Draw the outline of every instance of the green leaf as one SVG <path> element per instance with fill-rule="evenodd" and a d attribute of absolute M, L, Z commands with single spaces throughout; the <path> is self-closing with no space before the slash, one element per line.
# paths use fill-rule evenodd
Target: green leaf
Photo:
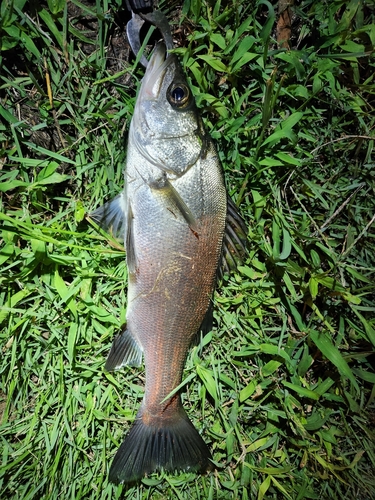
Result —
<path fill-rule="evenodd" d="M 226 46 L 226 42 L 223 36 L 217 33 L 213 33 L 211 34 L 210 35 L 210 40 L 222 49 L 224 50 Z"/>
<path fill-rule="evenodd" d="M 64 50 L 63 37 L 58 27 L 48 11 L 46 9 L 42 9 L 41 11 L 40 9 L 39 15 L 53 35 L 58 43 L 60 49 Z M 65 2 L 67 0 L 63 0 L 65 4 Z"/>
<path fill-rule="evenodd" d="M 75 319 L 78 320 L 78 315 L 76 305 L 67 286 L 62 278 L 59 273 L 57 268 L 54 275 L 54 281 L 55 287 L 61 299 L 65 302 L 72 313 Z"/>
<path fill-rule="evenodd" d="M 8 26 L 12 24 L 12 20 L 16 19 L 13 13 L 13 1 L 11 0 L 3 0 L 0 5 L 0 28 L 3 28 Z"/>
<path fill-rule="evenodd" d="M 24 187 L 29 185 L 29 183 L 27 182 L 16 180 L 14 180 L 10 182 L 4 182 L 0 183 L 0 192 L 4 192 L 12 190 L 17 188 L 18 187 Z"/>
<path fill-rule="evenodd" d="M 75 221 L 79 223 L 83 221 L 85 217 L 85 208 L 82 202 L 78 200 L 75 205 Z"/>
<path fill-rule="evenodd" d="M 11 296 L 10 301 L 5 303 L 0 310 L 0 324 L 3 322 L 16 306 L 21 301 L 30 294 L 30 290 L 24 289 L 17 292 L 13 295 Z"/>
<path fill-rule="evenodd" d="M 75 350 L 78 327 L 77 323 L 73 322 L 70 325 L 68 335 L 68 354 L 70 362 L 74 361 Z"/>
<path fill-rule="evenodd" d="M 297 158 L 294 157 L 290 154 L 289 154 L 282 152 L 278 152 L 274 155 L 278 158 L 283 162 L 289 164 L 297 166 L 301 166 L 302 165 L 302 161 Z"/>
<path fill-rule="evenodd" d="M 19 42 L 19 38 L 17 37 L 0 37 L 0 41 L 1 45 L 0 44 L 1 51 L 4 51 L 9 50 L 17 46 Z"/>
<path fill-rule="evenodd" d="M 27 34 L 25 30 L 21 30 L 15 26 L 10 26 L 4 29 L 9 35 L 18 39 L 23 43 L 25 50 L 31 53 L 36 57 L 39 62 L 42 57 L 40 51 L 39 51 L 31 37 Z"/>
<path fill-rule="evenodd" d="M 55 184 L 63 182 L 70 178 L 70 175 L 60 174 L 56 172 L 51 175 L 45 178 L 30 185 L 30 189 L 31 189 L 39 185 L 42 185 Z"/>
<path fill-rule="evenodd" d="M 274 360 L 270 361 L 263 366 L 261 370 L 261 373 L 263 377 L 268 377 L 274 373 L 281 365 L 282 363 L 278 361 Z"/>
<path fill-rule="evenodd" d="M 271 477 L 269 474 L 264 481 L 263 481 L 259 487 L 258 495 L 257 500 L 263 500 L 270 486 L 271 482 Z"/>
<path fill-rule="evenodd" d="M 263 145 L 269 144 L 274 145 L 284 138 L 290 138 L 292 130 L 295 125 L 300 122 L 303 116 L 302 111 L 293 113 L 277 127 L 276 131 L 269 136 L 263 143 Z"/>
<path fill-rule="evenodd" d="M 323 427 L 323 426 L 328 419 L 330 415 L 329 411 L 325 416 L 321 416 L 317 411 L 314 411 L 314 413 L 308 417 L 307 416 L 306 422 L 304 425 L 305 429 L 309 431 L 315 431 Z"/>
<path fill-rule="evenodd" d="M 208 64 L 214 69 L 217 71 L 222 72 L 227 72 L 228 70 L 224 63 L 218 59 L 210 55 L 199 55 L 198 58 L 203 60 Z"/>
<path fill-rule="evenodd" d="M 264 353 L 276 356 L 280 356 L 281 357 L 287 361 L 290 361 L 290 357 L 287 352 L 286 352 L 278 346 L 269 344 L 260 344 L 258 347 L 260 352 L 264 352 Z"/>
<path fill-rule="evenodd" d="M 258 191 L 252 189 L 251 193 L 253 198 L 255 209 L 254 215 L 256 220 L 259 221 L 266 203 L 266 198 L 261 195 Z"/>
<path fill-rule="evenodd" d="M 375 330 L 363 315 L 358 311 L 356 307 L 352 307 L 353 312 L 354 312 L 361 322 L 365 329 L 366 334 L 369 340 L 374 347 L 375 345 Z"/>
<path fill-rule="evenodd" d="M 7 261 L 13 254 L 14 252 L 14 244 L 12 243 L 8 243 L 1 247 L 0 250 L 0 265 L 1 265 Z"/>
<path fill-rule="evenodd" d="M 252 60 L 260 56 L 256 53 L 250 53 L 248 52 L 243 55 L 234 65 L 229 71 L 228 69 L 229 72 L 234 73 L 236 72 L 251 61 Z"/>
<path fill-rule="evenodd" d="M 313 277 L 311 277 L 308 284 L 309 285 L 309 289 L 312 299 L 314 299 L 317 297 L 319 288 L 318 289 L 319 282 Z"/>
<path fill-rule="evenodd" d="M 283 232 L 282 246 L 282 250 L 279 256 L 280 261 L 281 260 L 286 260 L 290 255 L 292 247 L 291 241 L 291 237 L 289 231 L 285 228 L 283 227 L 282 233 Z"/>
<path fill-rule="evenodd" d="M 296 392 L 300 395 L 304 397 L 309 398 L 314 400 L 318 400 L 320 397 L 320 395 L 314 391 L 295 384 L 290 383 L 286 381 L 282 381 L 283 385 Z"/>
<path fill-rule="evenodd" d="M 252 380 L 248 385 L 241 390 L 239 394 L 239 398 L 240 402 L 242 402 L 252 396 L 252 395 L 255 391 L 257 384 L 258 383 L 254 380 Z"/>
<path fill-rule="evenodd" d="M 47 3 L 50 10 L 53 15 L 55 15 L 63 11 L 64 8 L 66 3 L 66 0 L 47 0 Z"/>
<path fill-rule="evenodd" d="M 327 334 L 319 332 L 315 330 L 311 330 L 309 335 L 311 339 L 318 348 L 327 359 L 334 365 L 335 365 L 341 375 L 348 378 L 351 382 L 356 390 L 359 392 L 358 384 L 351 370 L 346 361 L 345 361 L 337 347 L 334 346 L 331 339 Z"/>
<path fill-rule="evenodd" d="M 260 448 L 264 447 L 265 444 L 270 440 L 268 436 L 263 438 L 262 438 L 255 441 L 249 445 L 246 449 L 246 453 L 251 453 L 258 450 Z"/>
<path fill-rule="evenodd" d="M 237 49 L 233 55 L 231 60 L 231 64 L 232 64 L 241 59 L 248 51 L 254 44 L 256 40 L 253 36 L 245 36 L 241 41 Z"/>
<path fill-rule="evenodd" d="M 363 380 L 370 383 L 375 384 L 375 373 L 364 370 L 357 368 L 353 368 L 352 370 L 355 375 Z"/>
<path fill-rule="evenodd" d="M 334 384 L 335 383 L 334 380 L 329 377 L 328 377 L 324 380 L 315 388 L 315 392 L 321 395 L 324 395 Z"/>
<path fill-rule="evenodd" d="M 218 397 L 215 379 L 212 375 L 212 372 L 203 366 L 197 363 L 196 367 L 197 373 L 198 375 L 201 379 L 205 387 L 213 399 L 214 399 L 215 403 L 218 403 Z"/>
<path fill-rule="evenodd" d="M 263 26 L 260 33 L 260 36 L 265 44 L 268 44 L 270 35 L 273 28 L 276 17 L 275 11 L 271 3 L 267 0 L 258 0 L 257 5 L 265 5 L 268 9 L 268 15 L 265 23 L 263 23 Z"/>

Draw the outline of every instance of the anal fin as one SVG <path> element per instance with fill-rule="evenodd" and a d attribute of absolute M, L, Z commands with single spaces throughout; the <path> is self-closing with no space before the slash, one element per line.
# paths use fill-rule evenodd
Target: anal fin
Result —
<path fill-rule="evenodd" d="M 118 370 L 124 366 L 140 366 L 142 362 L 142 354 L 143 350 L 137 341 L 128 329 L 124 329 L 124 331 L 115 338 L 112 344 L 111 349 L 105 364 L 105 370 L 110 371 Z"/>
<path fill-rule="evenodd" d="M 191 342 L 191 346 L 198 345 L 202 338 L 210 332 L 213 328 L 213 311 L 214 309 L 212 300 L 210 300 L 206 313 L 198 330 L 193 336 Z"/>

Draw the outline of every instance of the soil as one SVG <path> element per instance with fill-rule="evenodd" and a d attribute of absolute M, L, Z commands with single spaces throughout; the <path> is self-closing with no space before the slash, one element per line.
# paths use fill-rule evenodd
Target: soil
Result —
<path fill-rule="evenodd" d="M 58 151 L 67 146 L 57 122 L 56 111 L 52 110 L 53 120 L 50 115 L 50 126 L 36 131 L 32 129 L 42 121 L 40 108 L 48 104 L 47 85 L 46 80 L 48 71 L 41 65 L 32 67 L 25 54 L 16 49 L 3 52 L 3 66 L 11 71 L 13 78 L 25 77 L 32 74 L 35 81 L 39 84 L 28 90 L 29 98 L 21 97 L 14 88 L 18 119 L 26 124 L 26 130 L 30 130 L 29 141 L 52 151 Z M 135 57 L 131 50 L 126 33 L 126 26 L 131 17 L 131 13 L 126 7 L 124 1 L 123 7 L 117 13 L 109 12 L 104 14 L 108 17 L 109 29 L 109 35 L 106 52 L 106 68 L 110 76 L 116 74 L 134 62 Z M 99 29 L 97 18 L 89 14 L 87 10 L 68 0 L 68 17 L 71 25 L 94 43 L 79 42 L 79 48 L 86 56 L 90 56 L 98 47 L 97 41 Z M 186 43 L 189 26 L 179 26 L 180 14 L 180 6 L 176 6 L 176 1 L 169 6 L 168 18 L 172 20 L 171 27 L 176 48 Z M 39 3 L 29 2 L 25 6 L 28 10 L 27 15 L 36 23 L 41 22 L 38 12 L 43 7 L 49 8 L 44 2 Z M 125 73 L 117 78 L 115 82 L 125 86 L 130 90 L 136 86 L 131 73 Z M 161 36 L 156 29 L 147 49 L 150 50 Z M 89 0 L 81 0 L 81 4 L 95 11 L 95 1 Z M 60 50 L 61 71 L 68 67 L 63 55 Z M 69 136 L 74 140 L 75 130 L 66 130 Z M 116 92 L 114 84 L 109 82 L 110 92 Z M 150 4 L 151 0 L 135 0 L 140 5 L 145 1 Z M 6 100 L 6 96 L 0 89 L 0 98 Z M 141 32 L 141 38 L 147 31 L 147 25 Z M 90 71 L 89 67 L 82 67 L 82 71 Z M 36 45 L 38 40 L 34 38 Z"/>

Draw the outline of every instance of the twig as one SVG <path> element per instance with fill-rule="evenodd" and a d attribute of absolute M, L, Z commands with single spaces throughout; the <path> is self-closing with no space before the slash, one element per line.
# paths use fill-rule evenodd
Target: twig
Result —
<path fill-rule="evenodd" d="M 289 213 L 292 222 L 296 230 L 298 230 L 298 228 L 296 224 L 292 213 L 290 207 L 286 191 L 290 180 L 294 174 L 295 172 L 295 170 L 293 170 L 288 177 L 284 186 L 283 190 L 283 194 Z"/>
<path fill-rule="evenodd" d="M 374 267 L 357 266 L 353 264 L 349 264 L 342 262 L 344 263 L 340 263 L 340 266 L 345 267 L 349 267 L 356 270 L 363 271 L 369 271 L 374 272 Z"/>
<path fill-rule="evenodd" d="M 31 17 L 23 10 L 22 14 L 39 30 L 41 34 L 47 38 L 52 45 L 53 41 L 49 34 L 46 31 L 42 30 L 42 29 L 39 23 L 35 23 L 37 22 Z"/>
<path fill-rule="evenodd" d="M 340 206 L 327 220 L 320 228 L 321 231 L 337 216 L 350 201 L 357 192 L 364 186 L 365 186 L 365 183 L 361 183 L 357 188 Z"/>
<path fill-rule="evenodd" d="M 64 148 L 67 144 L 65 140 L 62 135 L 59 122 L 58 121 L 56 112 L 53 101 L 53 97 L 50 76 L 48 66 L 46 58 L 44 60 L 45 70 L 46 84 L 47 88 L 47 92 L 51 108 L 55 124 L 60 141 L 61 142 L 61 146 Z"/>
<path fill-rule="evenodd" d="M 347 249 L 346 251 L 342 253 L 342 257 L 345 257 L 357 243 L 362 237 L 375 220 L 375 214 L 359 235 Z"/>
<path fill-rule="evenodd" d="M 289 188 L 292 192 L 295 197 L 295 198 L 302 208 L 312 223 L 315 228 L 315 233 L 313 233 L 314 235 L 318 233 L 324 241 L 328 248 L 333 252 L 332 248 L 329 244 L 327 240 L 327 239 L 318 226 L 315 221 L 311 216 L 310 214 L 302 202 L 298 197 L 292 187 L 290 186 Z"/>
<path fill-rule="evenodd" d="M 332 144 L 336 142 L 338 142 L 349 139 L 360 139 L 375 140 L 375 136 L 373 137 L 369 136 L 355 135 L 346 135 L 339 138 L 332 140 L 317 147 L 311 151 L 311 154 L 315 153 L 317 150 L 322 148 L 330 144 Z"/>

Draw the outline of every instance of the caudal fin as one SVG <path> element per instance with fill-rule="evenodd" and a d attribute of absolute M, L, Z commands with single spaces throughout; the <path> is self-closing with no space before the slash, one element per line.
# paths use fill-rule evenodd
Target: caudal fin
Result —
<path fill-rule="evenodd" d="M 134 482 L 153 472 L 162 470 L 172 472 L 178 470 L 203 472 L 212 466 L 210 451 L 182 408 L 179 412 L 178 417 L 161 424 L 160 420 L 156 425 L 144 424 L 142 417 L 142 410 L 138 413 L 137 417 L 126 438 L 117 452 L 112 463 L 108 479 L 115 484 Z"/>

